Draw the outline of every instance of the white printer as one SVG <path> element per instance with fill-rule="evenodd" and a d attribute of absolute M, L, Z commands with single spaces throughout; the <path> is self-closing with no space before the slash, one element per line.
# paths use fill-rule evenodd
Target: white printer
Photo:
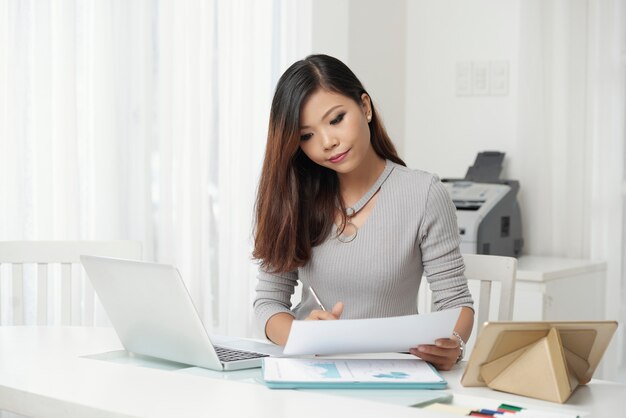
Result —
<path fill-rule="evenodd" d="M 499 179 L 505 153 L 490 151 L 478 153 L 474 165 L 469 168 L 464 179 L 441 179 L 456 206 L 459 231 L 461 238 L 461 252 L 472 254 L 487 254 L 517 257 L 521 255 L 523 244 L 520 209 L 516 198 L 519 187 L 519 181 Z"/>

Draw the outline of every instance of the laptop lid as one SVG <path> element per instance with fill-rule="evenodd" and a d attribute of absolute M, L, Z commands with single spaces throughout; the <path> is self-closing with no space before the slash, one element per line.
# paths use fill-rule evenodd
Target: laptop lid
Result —
<path fill-rule="evenodd" d="M 219 360 L 212 343 L 202 323 L 180 274 L 175 267 L 168 265 L 85 255 L 81 255 L 81 261 L 105 310 L 123 345 L 127 351 L 215 370 L 223 370 L 224 366 Z M 259 367 L 261 363 L 260 358 L 241 362 L 241 367 L 226 367 L 233 368 Z"/>

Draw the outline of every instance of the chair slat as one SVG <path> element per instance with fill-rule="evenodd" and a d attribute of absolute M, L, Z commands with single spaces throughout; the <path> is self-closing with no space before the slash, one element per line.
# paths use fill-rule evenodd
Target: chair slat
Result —
<path fill-rule="evenodd" d="M 48 265 L 44 263 L 38 263 L 37 268 L 37 274 L 38 278 L 37 281 L 37 325 L 48 325 Z"/>
<path fill-rule="evenodd" d="M 13 325 L 23 325 L 24 321 L 23 278 L 23 264 L 13 264 L 12 269 L 12 295 L 11 302 L 13 314 Z"/>
<path fill-rule="evenodd" d="M 82 320 L 81 307 L 83 287 L 83 283 L 81 278 L 76 276 L 75 272 L 71 272 L 72 275 L 71 280 L 72 291 L 71 308 L 71 325 L 76 326 L 81 325 Z"/>
<path fill-rule="evenodd" d="M 72 299 L 71 265 L 72 264 L 67 263 L 63 263 L 61 266 L 61 325 L 71 325 Z"/>
<path fill-rule="evenodd" d="M 513 311 L 515 295 L 515 280 L 503 280 L 500 295 L 500 306 L 498 314 L 498 320 L 502 321 L 511 320 L 513 319 Z M 503 263 L 507 264 L 502 268 L 506 271 L 506 275 L 516 277 L 517 269 L 517 259 L 504 259 Z"/>
<path fill-rule="evenodd" d="M 3 323 L 3 289 L 2 291 L 3 285 L 3 265 L 4 264 L 0 263 L 0 327 Z"/>
<path fill-rule="evenodd" d="M 83 317 L 82 326 L 94 326 L 95 302 L 95 292 L 91 283 L 87 276 L 83 275 L 84 282 L 83 283 L 83 294 L 84 302 Z"/>
<path fill-rule="evenodd" d="M 0 263 L 80 263 L 80 254 L 98 255 L 102 255 L 110 257 L 141 259 L 142 254 L 141 243 L 136 241 L 2 241 L 0 244 Z"/>
<path fill-rule="evenodd" d="M 479 327 L 484 323 L 488 321 L 490 307 L 491 291 L 491 282 L 487 281 L 480 281 L 480 287 L 478 305 L 479 307 L 478 312 L 477 323 Z"/>

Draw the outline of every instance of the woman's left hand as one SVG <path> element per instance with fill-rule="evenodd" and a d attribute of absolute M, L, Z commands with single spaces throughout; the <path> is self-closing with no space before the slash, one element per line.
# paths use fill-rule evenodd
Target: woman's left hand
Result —
<path fill-rule="evenodd" d="M 450 338 L 443 338 L 435 341 L 435 345 L 421 345 L 410 349 L 410 353 L 434 365 L 439 370 L 445 371 L 450 370 L 457 360 L 461 352 L 459 343 L 456 339 Z"/>

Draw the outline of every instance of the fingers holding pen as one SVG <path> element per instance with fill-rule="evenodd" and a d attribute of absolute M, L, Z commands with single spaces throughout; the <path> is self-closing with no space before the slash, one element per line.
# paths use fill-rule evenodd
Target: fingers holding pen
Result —
<path fill-rule="evenodd" d="M 335 319 L 339 319 L 341 316 L 343 312 L 344 306 L 342 302 L 340 301 L 335 304 L 331 310 L 331 314 L 335 316 Z"/>
<path fill-rule="evenodd" d="M 328 311 L 316 310 L 312 310 L 309 315 L 306 319 L 309 320 L 333 320 L 337 319 L 332 313 Z"/>
<path fill-rule="evenodd" d="M 344 307 L 342 302 L 337 302 L 330 311 L 316 310 L 312 310 L 309 315 L 306 319 L 309 320 L 336 320 L 340 318 L 343 311 L 343 307 Z"/>

